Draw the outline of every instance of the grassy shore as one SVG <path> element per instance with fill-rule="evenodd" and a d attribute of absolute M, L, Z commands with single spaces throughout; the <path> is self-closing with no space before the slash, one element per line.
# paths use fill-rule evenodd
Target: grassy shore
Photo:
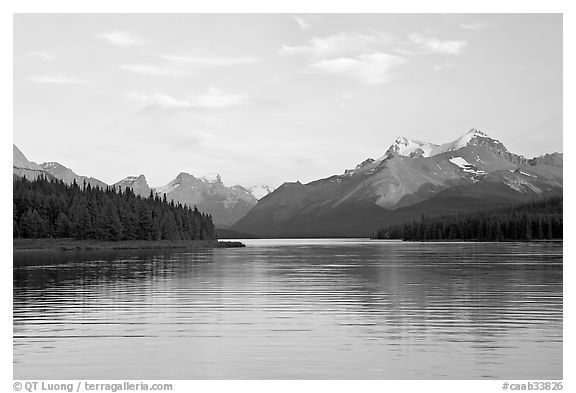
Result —
<path fill-rule="evenodd" d="M 194 250 L 206 248 L 216 248 L 243 247 L 246 246 L 239 242 L 220 242 L 203 240 L 187 241 L 166 241 L 168 240 L 154 241 L 137 240 L 129 241 L 113 241 L 91 240 L 79 240 L 64 238 L 57 239 L 53 238 L 46 238 L 44 239 L 13 239 L 13 248 L 14 252 L 20 251 L 33 250 L 83 251 L 94 250 L 126 250 L 165 249 L 171 249 Z"/>

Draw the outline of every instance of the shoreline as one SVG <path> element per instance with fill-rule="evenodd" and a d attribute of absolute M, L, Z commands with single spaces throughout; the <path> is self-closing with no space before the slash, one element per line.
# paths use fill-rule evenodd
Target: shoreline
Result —
<path fill-rule="evenodd" d="M 370 240 L 379 241 L 396 241 L 418 243 L 448 243 L 452 242 L 456 243 L 460 242 L 477 243 L 559 243 L 563 242 L 563 239 L 545 239 L 523 240 L 511 240 L 513 239 L 505 240 L 490 240 L 468 239 L 423 239 L 415 240 L 393 239 L 386 239 L 370 238 Z"/>
<path fill-rule="evenodd" d="M 171 241 L 167 240 L 152 241 L 142 240 L 115 241 L 95 240 L 80 240 L 64 238 L 24 239 L 16 239 L 13 239 L 13 252 L 42 251 L 80 251 L 103 250 L 132 250 L 165 249 L 196 250 L 210 248 L 224 248 L 245 247 L 244 243 L 223 241 L 203 240 Z"/>

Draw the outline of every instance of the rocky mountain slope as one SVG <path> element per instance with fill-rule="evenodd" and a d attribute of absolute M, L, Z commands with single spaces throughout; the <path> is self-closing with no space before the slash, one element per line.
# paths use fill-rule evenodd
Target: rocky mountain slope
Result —
<path fill-rule="evenodd" d="M 399 137 L 379 159 L 367 159 L 353 169 L 342 174 L 304 184 L 298 183 L 285 183 L 263 199 L 244 217 L 232 226 L 233 230 L 265 237 L 350 236 L 367 236 L 380 226 L 394 224 L 418 218 L 423 214 L 431 216 L 505 206 L 551 194 L 562 193 L 562 153 L 556 153 L 530 159 L 509 152 L 501 142 L 476 129 L 472 129 L 454 141 L 440 145 Z"/>
<path fill-rule="evenodd" d="M 27 179 L 32 180 L 36 179 L 38 176 L 46 174 L 41 167 L 41 166 L 33 162 L 29 161 L 23 153 L 18 149 L 16 145 L 13 145 L 13 175 L 21 177 L 25 176 Z"/>
<path fill-rule="evenodd" d="M 144 175 L 137 176 L 129 176 L 112 185 L 118 190 L 124 190 L 127 188 L 131 188 L 134 193 L 143 197 L 149 197 L 151 190 Z"/>
<path fill-rule="evenodd" d="M 56 178 L 61 180 L 67 184 L 72 184 L 75 180 L 78 185 L 82 186 L 85 182 L 93 187 L 97 186 L 101 188 L 106 188 L 107 184 L 99 180 L 92 177 L 82 176 L 75 173 L 70 169 L 62 165 L 57 162 L 47 162 L 45 163 L 39 164 L 43 171 L 50 174 Z"/>
<path fill-rule="evenodd" d="M 196 206 L 201 211 L 212 215 L 214 223 L 219 227 L 228 227 L 233 224 L 245 215 L 257 203 L 257 198 L 247 189 L 241 186 L 237 185 L 226 187 L 223 183 L 219 175 L 212 177 L 202 177 L 198 178 L 190 174 L 182 172 L 173 180 L 164 186 L 155 188 L 154 191 L 161 195 L 166 194 L 168 200 L 173 200 L 191 206 Z"/>
<path fill-rule="evenodd" d="M 144 197 L 148 197 L 152 191 L 162 197 L 164 193 L 168 199 L 190 206 L 197 206 L 199 210 L 212 215 L 214 224 L 222 228 L 229 227 L 245 215 L 256 203 L 258 199 L 268 194 L 272 190 L 267 186 L 256 186 L 245 188 L 239 185 L 228 187 L 224 185 L 219 175 L 215 174 L 196 178 L 192 175 L 185 173 L 180 173 L 176 178 L 164 186 L 151 188 L 148 184 L 145 175 L 129 176 L 113 184 L 117 190 L 131 188 L 135 194 Z M 75 181 L 81 186 L 85 183 L 102 188 L 109 186 L 100 180 L 90 177 L 78 175 L 70 169 L 56 162 L 48 162 L 39 164 L 29 161 L 17 147 L 13 144 L 13 174 L 20 177 L 25 176 L 31 181 L 41 175 L 62 180 L 64 183 L 71 184 Z"/>

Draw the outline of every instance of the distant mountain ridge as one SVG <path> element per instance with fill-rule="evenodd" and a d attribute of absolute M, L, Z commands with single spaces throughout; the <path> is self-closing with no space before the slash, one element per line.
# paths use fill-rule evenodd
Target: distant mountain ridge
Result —
<path fill-rule="evenodd" d="M 50 174 L 56 178 L 61 180 L 67 184 L 72 184 L 75 180 L 78 185 L 83 185 L 85 181 L 92 186 L 97 186 L 101 188 L 106 188 L 107 184 L 99 180 L 92 177 L 82 176 L 75 173 L 70 169 L 56 162 L 46 162 L 46 163 L 39 164 L 43 171 Z"/>
<path fill-rule="evenodd" d="M 241 186 L 237 185 L 226 187 L 223 183 L 219 175 L 211 176 L 206 176 L 198 178 L 188 173 L 182 172 L 176 176 L 176 178 L 164 186 L 154 188 L 154 191 L 161 195 L 165 194 L 169 200 L 173 200 L 190 205 L 196 205 L 199 210 L 206 212 L 212 215 L 214 222 L 220 227 L 228 227 L 233 224 L 247 213 L 257 203 L 257 198 L 247 189 Z"/>
<path fill-rule="evenodd" d="M 258 199 L 266 195 L 272 190 L 266 186 L 246 188 L 239 185 L 228 187 L 223 184 L 220 175 L 216 174 L 205 175 L 198 178 L 186 173 L 180 173 L 176 178 L 164 186 L 156 187 L 149 187 L 146 177 L 142 174 L 138 176 L 129 176 L 113 184 L 117 190 L 125 190 L 128 186 L 137 195 L 148 197 L 152 192 L 161 196 L 165 193 L 168 200 L 192 206 L 197 206 L 200 211 L 212 215 L 215 225 L 222 227 L 228 227 L 246 214 L 256 203 Z M 29 180 L 33 180 L 42 175 L 61 180 L 67 184 L 72 184 L 75 180 L 78 185 L 89 184 L 94 187 L 107 188 L 108 184 L 92 177 L 78 175 L 72 170 L 57 162 L 48 162 L 39 164 L 29 161 L 16 145 L 13 145 L 13 170 L 14 176 L 26 176 Z"/>
<path fill-rule="evenodd" d="M 444 144 L 436 144 L 399 137 L 386 151 L 384 155 L 377 159 L 368 158 L 353 169 L 346 170 L 344 174 L 332 176 L 305 184 L 299 182 L 285 183 L 258 203 L 248 214 L 232 226 L 232 230 L 256 235 L 261 237 L 366 236 L 381 226 L 395 224 L 418 218 L 421 214 L 434 215 L 471 211 L 487 207 L 498 207 L 529 200 L 545 195 L 562 193 L 563 184 L 562 167 L 563 153 L 553 153 L 531 159 L 509 152 L 501 142 L 475 128 L 455 140 Z"/>
<path fill-rule="evenodd" d="M 143 197 L 147 197 L 150 195 L 151 189 L 148 184 L 145 175 L 140 175 L 138 176 L 129 176 L 112 185 L 118 189 L 124 190 L 127 188 L 131 188 L 134 193 Z"/>
<path fill-rule="evenodd" d="M 32 181 L 42 175 L 45 175 L 49 178 L 53 178 L 53 176 L 43 170 L 41 166 L 33 162 L 29 161 L 23 153 L 18 149 L 16 145 L 13 145 L 13 175 L 20 177 L 25 177 Z"/>

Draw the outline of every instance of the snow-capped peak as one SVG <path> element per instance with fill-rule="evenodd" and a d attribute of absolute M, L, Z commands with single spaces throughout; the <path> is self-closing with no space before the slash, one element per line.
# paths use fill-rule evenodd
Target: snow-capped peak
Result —
<path fill-rule="evenodd" d="M 433 153 L 432 155 L 434 155 L 456 150 L 470 145 L 487 147 L 494 151 L 507 152 L 506 147 L 499 141 L 490 137 L 486 133 L 474 128 L 456 140 L 439 146 Z"/>
<path fill-rule="evenodd" d="M 405 137 L 399 136 L 395 141 L 389 148 L 386 152 L 384 156 L 377 160 L 376 161 L 380 162 L 385 159 L 389 157 L 394 155 L 398 155 L 410 157 L 429 157 L 434 149 L 439 145 L 437 145 L 422 141 L 409 139 Z"/>
<path fill-rule="evenodd" d="M 398 137 L 393 145 L 389 148 L 384 156 L 376 161 L 381 161 L 393 155 L 400 155 L 410 157 L 429 157 L 455 150 L 468 146 L 471 142 L 491 145 L 500 150 L 506 150 L 504 146 L 498 141 L 491 138 L 484 132 L 476 128 L 472 128 L 468 132 L 452 142 L 445 143 L 440 145 L 408 139 L 404 137 Z"/>
<path fill-rule="evenodd" d="M 477 137 L 484 138 L 489 138 L 489 136 L 485 133 L 477 129 L 473 128 L 472 129 L 452 143 L 450 143 L 451 150 L 456 150 L 463 147 L 467 146 L 470 142 L 473 139 Z"/>
<path fill-rule="evenodd" d="M 479 146 L 484 146 L 496 151 L 504 152 L 508 151 L 501 142 L 491 138 L 484 132 L 476 128 L 472 128 L 466 133 L 454 141 L 442 144 L 436 144 L 408 138 L 401 136 L 397 137 L 393 144 L 389 147 L 385 154 L 376 160 L 368 159 L 357 165 L 355 169 L 345 171 L 345 175 L 351 175 L 359 173 L 373 173 L 380 164 L 387 159 L 396 156 L 401 156 L 413 158 L 425 158 L 434 156 L 463 148 L 470 145 Z"/>
<path fill-rule="evenodd" d="M 206 181 L 210 183 L 221 183 L 221 178 L 219 174 L 215 173 L 209 173 L 200 177 L 200 179 Z"/>

